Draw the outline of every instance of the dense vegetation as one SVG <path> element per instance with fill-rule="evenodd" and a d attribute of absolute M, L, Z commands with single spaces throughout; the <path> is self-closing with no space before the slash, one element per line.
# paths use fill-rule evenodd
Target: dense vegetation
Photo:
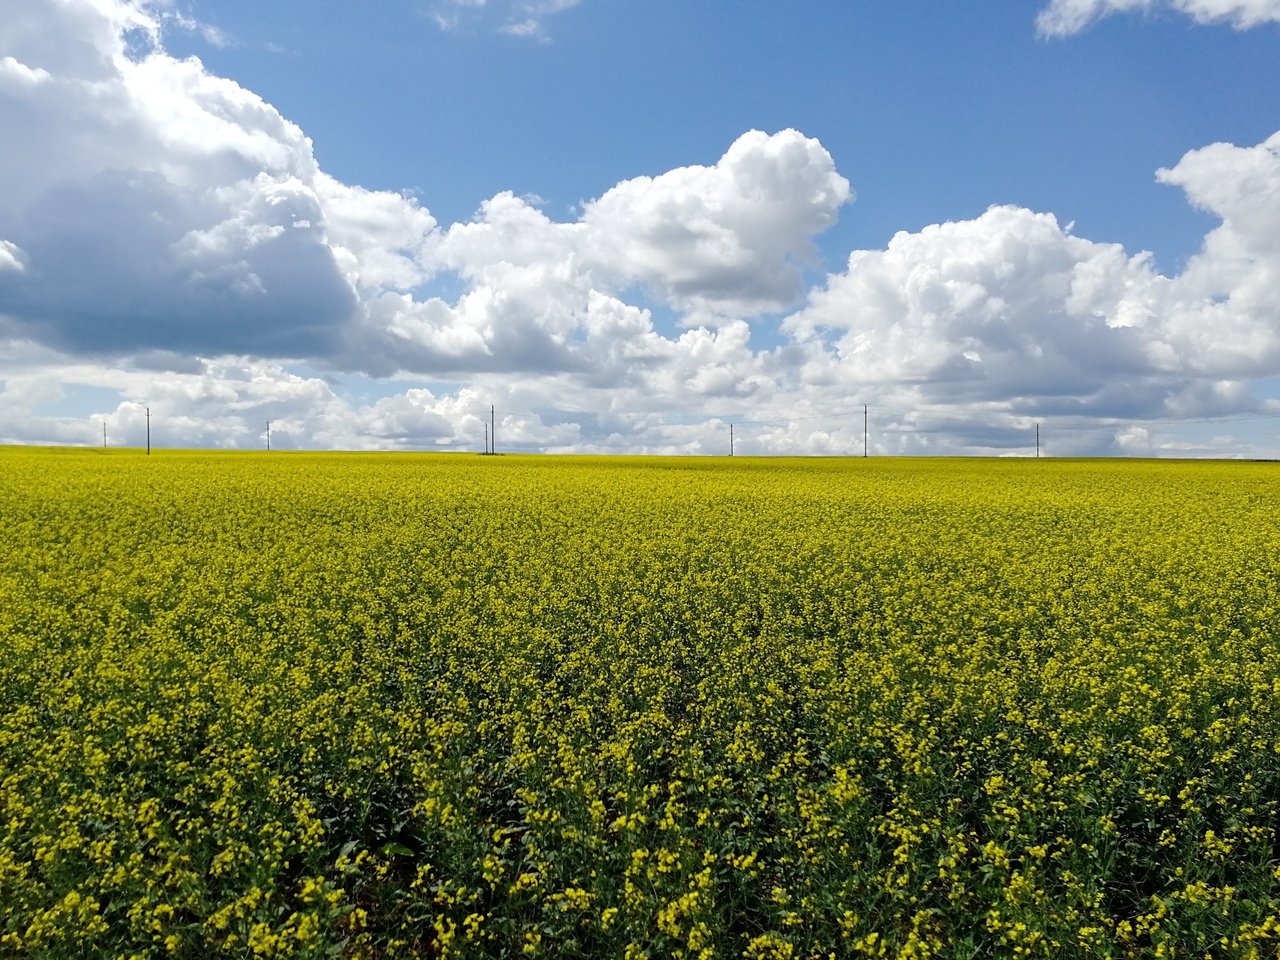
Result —
<path fill-rule="evenodd" d="M 1280 942 L 1280 473 L 1273 464 L 917 460 L 573 459 L 407 455 L 234 454 L 0 449 L 0 956 L 830 957 L 1273 957 Z"/>

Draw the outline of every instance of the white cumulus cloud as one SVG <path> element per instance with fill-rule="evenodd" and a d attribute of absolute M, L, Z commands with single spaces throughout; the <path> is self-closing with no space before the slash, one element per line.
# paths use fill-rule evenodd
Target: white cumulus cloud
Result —
<path fill-rule="evenodd" d="M 360 292 L 382 286 L 411 285 L 423 275 L 422 248 L 435 223 L 411 199 L 339 185 L 319 171 L 308 138 L 269 104 L 231 80 L 214 76 L 195 58 L 175 59 L 162 49 L 165 9 L 118 0 L 56 0 L 0 20 L 0 128 L 12 135 L 0 158 L 0 237 L 24 251 L 26 269 L 0 285 L 0 310 L 24 335 L 71 352 L 104 353 L 159 348 L 180 352 L 313 356 L 334 349 L 339 331 L 357 320 Z"/>
<path fill-rule="evenodd" d="M 587 257 L 623 282 L 640 281 L 671 304 L 681 309 L 750 314 L 789 306 L 802 292 L 801 267 L 814 262 L 812 238 L 832 225 L 841 206 L 853 198 L 849 182 L 837 173 L 832 157 L 818 141 L 789 129 L 771 136 L 757 130 L 741 136 L 713 167 L 683 167 L 653 178 L 643 177 L 621 182 L 587 207 L 581 220 L 586 229 Z"/>
<path fill-rule="evenodd" d="M 1157 174 L 1160 181 L 1183 188 L 1192 203 L 1221 219 L 1183 272 L 1170 278 L 1156 272 L 1148 255 L 1070 235 L 1052 215 L 1014 207 L 994 207 L 974 220 L 935 225 L 895 236 L 884 251 L 854 251 L 846 268 L 811 293 L 806 307 L 787 318 L 783 327 L 803 349 L 800 381 L 823 389 L 911 391 L 899 404 L 917 409 L 984 404 L 982 415 L 1074 415 L 1107 418 L 1203 417 L 1272 411 L 1276 404 L 1260 397 L 1250 381 L 1280 374 L 1280 162 L 1279 134 L 1253 147 L 1217 144 L 1187 153 L 1178 164 Z"/>
<path fill-rule="evenodd" d="M 788 318 L 785 327 L 804 343 L 829 338 L 830 348 L 809 361 L 864 383 L 928 383 L 939 395 L 992 397 L 1077 393 L 1099 388 L 1112 376 L 1143 370 L 1149 363 L 1135 328 L 1148 320 L 1127 308 L 1130 291 L 1153 281 L 1147 256 L 1129 257 L 1117 245 L 1099 244 L 1065 233 L 1053 216 L 1015 207 L 994 207 L 975 220 L 935 225 L 916 233 L 898 233 L 884 251 L 856 251 L 847 268 L 813 293 L 806 308 Z"/>
<path fill-rule="evenodd" d="M 1183 273 L 1161 287 L 1158 303 L 1168 341 L 1189 368 L 1208 376 L 1271 375 L 1280 370 L 1280 132 L 1250 148 L 1220 143 L 1189 152 L 1174 167 L 1157 172 L 1160 181 L 1183 188 L 1192 204 L 1217 216 L 1222 223 L 1207 234 L 1201 249 Z"/>

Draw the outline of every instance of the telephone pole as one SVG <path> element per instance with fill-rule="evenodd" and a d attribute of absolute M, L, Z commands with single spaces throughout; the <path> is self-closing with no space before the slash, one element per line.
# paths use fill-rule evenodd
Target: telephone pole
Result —
<path fill-rule="evenodd" d="M 148 406 L 146 409 L 146 446 L 147 456 L 149 456 L 151 451 L 150 420 L 151 416 L 149 408 Z"/>
<path fill-rule="evenodd" d="M 730 423 L 730 449 L 729 454 L 731 458 L 734 454 L 734 424 Z"/>
<path fill-rule="evenodd" d="M 1036 458 L 1040 458 L 1040 425 L 1037 421 L 1035 425 L 1036 441 Z"/>
<path fill-rule="evenodd" d="M 271 422 L 269 419 L 266 423 L 266 430 L 265 434 L 266 442 L 266 450 L 270 452 L 271 446 Z"/>
<path fill-rule="evenodd" d="M 485 422 L 484 427 L 484 455 L 489 455 L 490 451 L 489 424 Z"/>
<path fill-rule="evenodd" d="M 490 439 L 490 452 L 496 455 L 496 427 L 495 410 L 494 405 L 491 404 Z"/>
<path fill-rule="evenodd" d="M 105 449 L 107 446 L 107 426 L 105 418 L 102 425 L 103 437 L 103 448 Z"/>
<path fill-rule="evenodd" d="M 864 458 L 868 457 L 868 405 L 864 403 Z"/>

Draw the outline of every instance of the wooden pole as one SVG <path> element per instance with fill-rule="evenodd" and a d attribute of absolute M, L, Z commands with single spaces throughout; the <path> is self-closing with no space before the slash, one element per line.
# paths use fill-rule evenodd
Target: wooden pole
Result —
<path fill-rule="evenodd" d="M 147 456 L 149 456 L 151 451 L 150 422 L 151 413 L 148 406 L 146 409 L 146 444 Z"/>

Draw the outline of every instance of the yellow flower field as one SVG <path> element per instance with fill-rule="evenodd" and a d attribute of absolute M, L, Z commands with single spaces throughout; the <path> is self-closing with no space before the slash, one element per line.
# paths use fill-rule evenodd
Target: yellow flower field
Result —
<path fill-rule="evenodd" d="M 542 957 L 699 958 L 1275 957 L 1280 940 L 1280 465 L 1260 463 L 1010 460 L 648 459 L 0 449 L 0 957 Z"/>

